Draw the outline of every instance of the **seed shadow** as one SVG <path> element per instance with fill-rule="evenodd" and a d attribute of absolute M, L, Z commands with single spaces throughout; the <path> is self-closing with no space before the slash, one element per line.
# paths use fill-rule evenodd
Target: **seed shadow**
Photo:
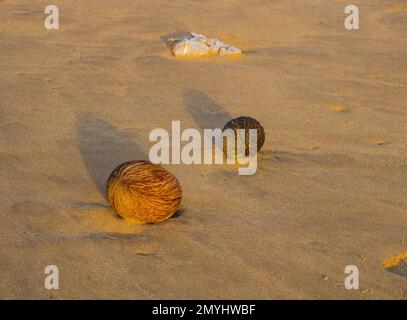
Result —
<path fill-rule="evenodd" d="M 400 276 L 407 278 L 407 262 L 402 261 L 398 266 L 392 268 L 387 270 L 387 271 Z"/>
<path fill-rule="evenodd" d="M 124 133 L 106 121 L 87 114 L 81 114 L 77 121 L 77 141 L 82 159 L 89 175 L 103 196 L 105 193 L 105 184 L 108 177 L 113 170 L 121 163 L 132 160 L 148 160 L 148 158 L 142 150 L 134 141 L 137 137 L 130 138 Z"/>
<path fill-rule="evenodd" d="M 232 119 L 232 116 L 219 104 L 204 93 L 198 90 L 190 89 L 185 91 L 183 95 L 184 104 L 187 111 L 198 125 L 202 129 L 214 129 L 218 128 L 222 129 L 226 123 Z"/>
<path fill-rule="evenodd" d="M 182 216 L 186 213 L 187 213 L 188 210 L 183 208 L 178 209 L 172 216 L 171 219 L 176 219 Z"/>
<path fill-rule="evenodd" d="M 65 202 L 74 207 L 79 209 L 84 208 L 105 209 L 109 209 L 111 207 L 107 205 L 97 202 L 76 201 L 71 201 L 73 200 L 69 201 L 65 201 Z"/>

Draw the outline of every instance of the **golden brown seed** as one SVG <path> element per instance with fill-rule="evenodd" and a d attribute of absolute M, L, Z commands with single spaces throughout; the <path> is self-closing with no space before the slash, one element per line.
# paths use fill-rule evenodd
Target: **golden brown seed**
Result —
<path fill-rule="evenodd" d="M 173 174 L 160 165 L 151 163 L 147 161 L 130 161 L 120 165 L 112 172 L 107 181 L 106 185 L 107 199 L 114 210 L 125 219 L 139 224 L 161 222 L 171 217 L 178 208 L 182 197 L 182 192 L 180 184 Z"/>

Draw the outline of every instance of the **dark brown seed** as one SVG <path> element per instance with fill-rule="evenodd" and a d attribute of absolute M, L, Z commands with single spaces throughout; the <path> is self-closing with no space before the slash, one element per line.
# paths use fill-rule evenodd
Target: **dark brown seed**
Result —
<path fill-rule="evenodd" d="M 264 144 L 265 140 L 265 134 L 264 129 L 260 123 L 256 119 L 246 116 L 242 116 L 231 120 L 224 126 L 223 131 L 227 129 L 233 129 L 235 136 L 235 146 L 237 146 L 237 129 L 245 129 L 245 155 L 248 156 L 249 154 L 249 129 L 253 129 L 257 130 L 257 151 L 261 151 L 260 150 Z M 223 149 L 226 150 L 226 148 Z"/>

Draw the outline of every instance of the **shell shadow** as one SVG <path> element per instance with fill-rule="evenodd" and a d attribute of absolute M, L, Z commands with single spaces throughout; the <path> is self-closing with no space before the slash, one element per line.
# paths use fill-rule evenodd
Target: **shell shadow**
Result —
<path fill-rule="evenodd" d="M 219 104 L 204 93 L 198 90 L 190 89 L 184 92 L 183 97 L 185 107 L 188 112 L 201 129 L 213 129 L 218 128 L 222 129 L 226 123 L 232 119 L 232 116 Z"/>
<path fill-rule="evenodd" d="M 160 40 L 169 48 L 171 52 L 175 44 L 176 43 L 170 40 L 172 39 L 176 39 L 184 37 L 191 35 L 191 33 L 187 31 L 181 30 L 176 30 L 176 31 L 168 33 L 164 35 L 160 36 Z"/>
<path fill-rule="evenodd" d="M 134 141 L 137 137 L 130 138 L 123 132 L 106 121 L 95 117 L 91 115 L 82 114 L 77 120 L 77 141 L 82 159 L 89 175 L 103 196 L 105 196 L 105 183 L 113 169 L 122 163 L 131 160 L 148 160 L 147 156 L 142 150 Z"/>

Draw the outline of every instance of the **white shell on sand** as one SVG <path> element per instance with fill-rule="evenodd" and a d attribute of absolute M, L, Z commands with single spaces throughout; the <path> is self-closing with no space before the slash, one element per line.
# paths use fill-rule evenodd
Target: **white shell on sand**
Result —
<path fill-rule="evenodd" d="M 187 39 L 179 42 L 173 47 L 173 52 L 175 56 L 201 56 L 208 55 L 209 47 L 199 42 Z"/>
<path fill-rule="evenodd" d="M 200 43 L 206 44 L 208 40 L 209 39 L 205 36 L 201 34 L 198 34 L 193 32 L 191 33 L 192 37 L 187 37 L 187 38 L 192 40 L 195 41 L 202 42 Z"/>
<path fill-rule="evenodd" d="M 219 55 L 223 55 L 221 56 L 228 55 L 237 55 L 242 53 L 241 50 L 235 47 L 231 46 L 226 46 L 228 47 L 224 47 L 220 48 L 219 53 Z"/>
<path fill-rule="evenodd" d="M 187 56 L 194 57 L 212 55 L 235 55 L 240 54 L 243 52 L 236 47 L 230 46 L 217 39 L 213 38 L 209 38 L 203 35 L 192 32 L 190 36 L 185 37 L 177 39 L 172 39 L 170 40 L 176 43 L 172 50 L 176 57 L 181 56 Z"/>

